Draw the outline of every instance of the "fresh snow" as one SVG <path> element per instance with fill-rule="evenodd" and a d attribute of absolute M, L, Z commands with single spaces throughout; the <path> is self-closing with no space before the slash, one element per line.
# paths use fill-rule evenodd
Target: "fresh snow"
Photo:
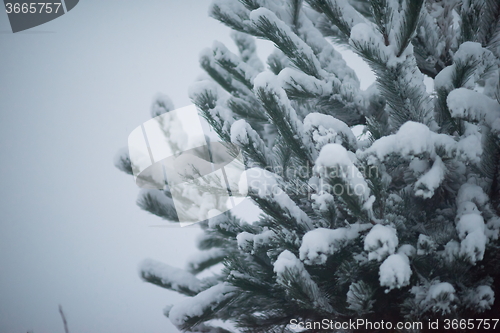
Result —
<path fill-rule="evenodd" d="M 151 259 L 147 259 L 142 262 L 139 268 L 142 275 L 146 277 L 157 277 L 166 285 L 171 285 L 171 289 L 177 291 L 184 289 L 188 289 L 197 292 L 202 290 L 200 281 L 193 274 L 181 269 L 172 267 L 166 264 Z"/>
<path fill-rule="evenodd" d="M 484 220 L 479 209 L 477 208 L 476 203 L 481 207 L 485 206 L 489 199 L 482 189 L 482 188 L 472 182 L 462 184 L 456 197 L 457 208 L 456 229 L 461 241 L 460 246 L 459 255 L 465 257 L 473 264 L 482 260 L 485 252 L 488 241 Z"/>
<path fill-rule="evenodd" d="M 380 261 L 389 255 L 392 255 L 395 251 L 398 245 L 399 241 L 397 236 L 396 231 L 393 227 L 389 226 L 385 226 L 380 224 L 375 224 L 366 236 L 364 243 L 364 250 L 370 253 L 368 255 L 369 260 L 375 259 Z"/>
<path fill-rule="evenodd" d="M 456 300 L 455 289 L 449 282 L 440 282 L 439 280 L 435 280 L 430 283 L 426 283 L 422 285 L 415 286 L 411 288 L 411 293 L 415 294 L 415 301 L 423 311 L 431 310 L 436 313 L 443 315 L 450 313 L 455 306 L 454 303 Z"/>
<path fill-rule="evenodd" d="M 316 283 L 312 280 L 310 275 L 302 263 L 294 254 L 287 250 L 284 250 L 278 257 L 274 264 L 274 271 L 277 276 L 277 282 L 283 286 L 288 291 L 290 287 L 290 278 L 294 281 L 301 281 L 300 284 L 301 291 L 309 296 L 311 302 L 317 307 L 327 312 L 331 312 L 332 308 L 327 299 L 323 297 Z"/>
<path fill-rule="evenodd" d="M 181 328 L 184 323 L 191 318 L 202 316 L 205 311 L 209 310 L 213 310 L 222 302 L 231 297 L 236 288 L 226 283 L 221 283 L 199 293 L 193 297 L 187 298 L 176 304 L 169 310 L 169 319 L 177 327 Z"/>
<path fill-rule="evenodd" d="M 167 95 L 159 93 L 155 96 L 154 101 L 151 107 L 151 117 L 153 118 L 175 109 L 174 105 L 171 99 Z"/>
<path fill-rule="evenodd" d="M 370 224 L 366 225 L 354 224 L 347 228 L 330 229 L 322 228 L 315 229 L 308 232 L 303 236 L 302 244 L 299 250 L 300 259 L 309 265 L 324 265 L 329 256 L 339 251 L 343 247 L 352 241 L 359 237 L 359 232 L 371 228 Z"/>
<path fill-rule="evenodd" d="M 250 125 L 243 119 L 241 119 L 234 122 L 231 127 L 231 142 L 240 145 L 248 145 L 249 143 L 248 132 Z"/>
<path fill-rule="evenodd" d="M 293 269 L 297 269 L 306 273 L 304 274 L 309 274 L 305 270 L 304 266 L 302 263 L 294 254 L 287 250 L 285 250 L 279 255 L 277 259 L 273 265 L 274 267 L 274 271 L 278 276 L 279 279 L 287 270 Z"/>
<path fill-rule="evenodd" d="M 485 226 L 484 221 L 482 216 L 476 213 L 471 213 L 469 214 L 465 214 L 460 217 L 457 223 L 456 228 L 460 239 L 464 239 L 467 235 L 472 233 L 477 230 L 484 233 Z"/>
<path fill-rule="evenodd" d="M 354 194 L 358 196 L 364 204 L 364 209 L 369 212 L 371 212 L 371 206 L 373 203 L 374 197 L 370 198 L 370 190 L 362 174 L 352 161 L 355 157 L 353 153 L 348 152 L 344 147 L 339 144 L 326 144 L 321 150 L 316 162 L 314 169 L 318 174 L 324 177 L 328 177 L 329 169 L 334 169 L 343 180 L 346 181 L 353 190 Z"/>
<path fill-rule="evenodd" d="M 308 75 L 300 71 L 286 67 L 278 74 L 278 78 L 281 86 L 286 90 L 294 88 L 300 91 L 304 91 L 315 95 L 320 96 L 328 95 L 332 93 L 332 86 L 326 82 L 318 79 L 313 76 Z"/>
<path fill-rule="evenodd" d="M 227 49 L 225 45 L 217 41 L 213 42 L 213 56 L 216 61 L 220 63 L 224 63 L 225 62 L 230 63 L 236 65 L 234 69 L 248 81 L 251 83 L 258 73 L 255 69 L 246 63 L 240 60 L 238 56 L 232 53 Z"/>
<path fill-rule="evenodd" d="M 198 98 L 196 97 L 205 93 L 208 93 L 214 96 L 218 96 L 218 88 L 215 82 L 214 82 L 210 80 L 200 80 L 202 81 L 197 81 L 193 83 L 189 86 L 188 92 L 188 96 L 192 99 Z"/>
<path fill-rule="evenodd" d="M 253 250 L 253 244 L 255 235 L 247 232 L 242 232 L 238 234 L 236 238 L 238 247 L 241 251 L 249 253 Z"/>
<path fill-rule="evenodd" d="M 313 229 L 313 223 L 309 217 L 288 195 L 280 186 L 276 178 L 276 175 L 266 170 L 259 168 L 249 168 L 242 176 L 239 183 L 239 192 L 245 196 L 250 190 L 252 194 L 264 199 L 274 201 L 281 209 L 292 217 L 303 227 L 309 230 Z"/>
<path fill-rule="evenodd" d="M 467 235 L 462 241 L 460 245 L 460 254 L 468 259 L 472 264 L 476 264 L 477 261 L 481 261 L 483 259 L 486 247 L 487 239 L 483 231 L 477 229 Z"/>
<path fill-rule="evenodd" d="M 430 130 L 426 125 L 416 122 L 408 121 L 400 127 L 397 133 L 383 137 L 375 141 L 370 148 L 359 154 L 364 157 L 371 155 L 375 155 L 379 160 L 383 161 L 386 156 L 392 153 L 398 153 L 404 157 L 414 156 L 419 154 L 428 153 L 432 156 L 436 156 L 436 147 L 443 147 L 447 151 L 451 152 L 456 144 L 455 140 L 446 134 L 438 134 Z"/>
<path fill-rule="evenodd" d="M 495 100 L 481 93 L 465 88 L 459 88 L 451 91 L 447 98 L 447 103 L 453 117 L 474 121 L 481 121 L 487 124 L 491 124 L 500 117 L 500 104 Z"/>
<path fill-rule="evenodd" d="M 427 296 L 425 303 L 430 304 L 434 312 L 439 312 L 442 314 L 450 313 L 451 309 L 450 308 L 451 303 L 455 301 L 456 298 L 455 293 L 455 289 L 450 283 L 442 282 L 431 285 L 428 291 Z"/>
<path fill-rule="evenodd" d="M 225 256 L 226 252 L 223 249 L 219 248 L 214 248 L 206 250 L 197 252 L 188 259 L 188 262 L 187 267 L 189 271 L 195 271 L 199 269 L 202 264 L 210 260 L 215 258 L 219 258 Z"/>
<path fill-rule="evenodd" d="M 322 73 L 321 66 L 313 51 L 309 45 L 308 45 L 292 31 L 291 27 L 281 20 L 272 12 L 266 8 L 261 7 L 255 10 L 250 13 L 250 19 L 256 26 L 260 20 L 264 19 L 270 22 L 276 26 L 278 30 L 281 30 L 282 34 L 286 35 L 297 48 L 297 56 L 307 60 L 312 63 L 315 68 L 316 72 Z"/>
<path fill-rule="evenodd" d="M 312 193 L 311 198 L 313 201 L 312 206 L 313 208 L 318 210 L 321 212 L 326 212 L 333 207 L 334 203 L 334 198 L 330 193 L 323 191 L 321 191 L 317 194 L 313 194 Z"/>
<path fill-rule="evenodd" d="M 424 198 L 430 198 L 434 195 L 434 191 L 438 188 L 444 179 L 446 168 L 440 157 L 436 155 L 433 165 L 429 171 L 419 178 L 415 184 L 415 195 L 420 196 Z"/>
<path fill-rule="evenodd" d="M 493 304 L 495 300 L 495 296 L 494 292 L 490 286 L 485 285 L 481 285 L 477 287 L 467 295 L 466 300 L 469 304 L 468 307 L 470 308 L 477 309 L 481 312 L 490 309 Z"/>
<path fill-rule="evenodd" d="M 388 287 L 387 292 L 391 290 L 396 288 L 400 288 L 408 285 L 412 272 L 409 263 L 408 257 L 404 254 L 392 254 L 384 260 L 379 269 L 379 277 L 380 285 L 384 287 Z"/>
<path fill-rule="evenodd" d="M 357 140 L 352 131 L 345 123 L 329 115 L 317 113 L 309 113 L 304 119 L 304 130 L 311 138 L 315 145 L 317 150 L 320 151 L 323 146 L 330 143 L 336 143 L 341 144 L 354 151 L 357 149 Z"/>
<path fill-rule="evenodd" d="M 435 251 L 437 247 L 437 245 L 432 238 L 426 235 L 422 234 L 420 234 L 417 243 L 417 255 L 424 255 L 429 254 Z"/>

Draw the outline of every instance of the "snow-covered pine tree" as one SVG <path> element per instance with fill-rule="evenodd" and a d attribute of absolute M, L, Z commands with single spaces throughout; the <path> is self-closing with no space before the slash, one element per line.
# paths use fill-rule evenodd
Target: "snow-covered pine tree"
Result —
<path fill-rule="evenodd" d="M 500 3 L 494 0 L 215 0 L 209 14 L 235 31 L 231 32 L 240 54 L 234 54 L 218 42 L 202 53 L 200 63 L 211 79 L 192 85 L 190 97 L 221 139 L 239 146 L 244 154 L 248 180 L 248 195 L 262 211 L 259 221 L 250 225 L 227 213 L 200 223 L 205 232 L 197 244 L 201 252 L 185 271 L 147 260 L 141 267 L 142 279 L 189 296 L 181 303 L 167 308 L 164 312 L 180 330 L 199 332 L 228 332 L 208 326 L 213 318 L 230 322 L 242 332 L 290 332 L 290 320 L 306 321 L 364 319 L 375 321 L 423 321 L 439 317 L 452 319 L 493 318 L 500 313 L 498 304 L 500 259 L 499 239 L 500 215 Z M 150 190 L 140 193 L 139 206 L 169 221 L 177 220 L 169 191 Z M 337 49 L 350 48 L 369 64 L 377 83 L 362 91 L 356 73 L 348 67 Z M 273 42 L 276 47 L 264 66 L 256 56 L 253 36 Z M 225 264 L 221 273 L 201 280 L 195 275 L 218 263 Z M 154 104 L 153 117 L 174 108 L 163 96 Z M 132 173 L 132 167 L 125 153 L 117 163 L 121 170 Z M 424 75 L 434 80 L 433 90 L 429 94 L 424 83 Z M 364 128 L 364 136 L 354 136 L 352 127 Z"/>

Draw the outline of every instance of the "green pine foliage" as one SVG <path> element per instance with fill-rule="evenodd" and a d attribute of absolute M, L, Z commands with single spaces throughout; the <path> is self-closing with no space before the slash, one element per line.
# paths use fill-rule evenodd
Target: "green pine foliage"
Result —
<path fill-rule="evenodd" d="M 500 38 L 500 4 L 495 0 L 214 0 L 210 15 L 229 27 L 240 54 L 234 54 L 219 42 L 201 54 L 200 63 L 213 85 L 202 84 L 189 92 L 193 102 L 222 141 L 231 142 L 241 149 L 249 172 L 265 173 L 274 189 L 259 183 L 249 183 L 248 196 L 261 211 L 260 220 L 250 225 L 228 212 L 200 223 L 205 235 L 197 241 L 201 256 L 189 263 L 187 276 L 164 264 L 144 265 L 141 274 L 143 279 L 164 288 L 175 290 L 189 296 L 185 302 L 167 309 L 165 313 L 180 330 L 195 332 L 292 332 L 291 320 L 313 322 L 325 319 L 340 322 L 357 319 L 391 323 L 443 319 L 496 318 L 500 312 Z M 169 191 L 150 190 L 141 193 L 138 203 L 143 209 L 171 221 L 178 221 Z M 377 83 L 363 91 L 355 72 L 347 66 L 338 50 L 349 47 L 371 67 Z M 271 41 L 276 47 L 264 66 L 256 56 L 255 37 Z M 117 158 L 117 167 L 131 175 L 133 168 L 126 153 Z M 207 277 L 195 277 L 216 265 L 223 268 Z M 232 328 L 213 328 L 215 318 L 229 323 Z M 153 116 L 172 109 L 157 102 Z M 431 93 L 424 83 L 424 76 L 435 81 Z M 363 128 L 363 135 L 354 137 L 353 128 Z M 335 330 L 318 328 L 314 332 L 330 332 Z M 183 284 L 170 275 L 183 276 Z"/>

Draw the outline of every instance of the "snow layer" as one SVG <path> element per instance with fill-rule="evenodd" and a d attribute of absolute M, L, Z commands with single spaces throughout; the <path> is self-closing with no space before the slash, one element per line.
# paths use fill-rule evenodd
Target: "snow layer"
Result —
<path fill-rule="evenodd" d="M 422 285 L 415 286 L 411 288 L 411 293 L 415 294 L 415 301 L 423 311 L 428 311 L 430 310 L 436 313 L 443 315 L 451 312 L 455 306 L 453 303 L 457 300 L 455 293 L 455 289 L 449 282 L 440 282 L 439 280 L 435 280 L 430 283 L 426 283 Z"/>
<path fill-rule="evenodd" d="M 389 226 L 385 226 L 380 224 L 376 224 L 365 237 L 364 246 L 364 250 L 369 252 L 368 256 L 369 260 L 375 259 L 380 261 L 389 255 L 392 255 L 395 251 L 398 245 L 399 241 L 397 236 L 396 231 L 393 227 Z"/>
<path fill-rule="evenodd" d="M 188 264 L 187 266 L 188 270 L 193 272 L 198 270 L 204 263 L 213 259 L 224 257 L 226 253 L 224 249 L 218 248 L 213 248 L 204 251 L 200 251 L 193 255 L 188 259 Z"/>
<path fill-rule="evenodd" d="M 277 259 L 273 265 L 274 267 L 274 271 L 278 276 L 279 279 L 287 270 L 297 269 L 301 271 L 306 271 L 302 263 L 294 254 L 287 250 L 285 250 L 279 255 Z"/>
<path fill-rule="evenodd" d="M 439 312 L 443 314 L 449 313 L 451 310 L 450 305 L 454 302 L 456 298 L 455 293 L 455 288 L 451 284 L 446 282 L 434 284 L 429 288 L 425 302 L 431 305 L 434 312 Z"/>
<path fill-rule="evenodd" d="M 426 199 L 430 198 L 434 195 L 434 191 L 439 187 L 441 183 L 444 179 L 446 168 L 440 157 L 436 155 L 433 165 L 429 171 L 419 178 L 415 184 L 415 195 L 420 196 Z"/>
<path fill-rule="evenodd" d="M 225 45 L 217 41 L 213 42 L 213 56 L 216 61 L 222 64 L 224 63 L 231 64 L 233 68 L 233 70 L 243 77 L 244 77 L 246 81 L 252 83 L 254 78 L 258 73 L 255 69 L 246 63 L 241 61 L 239 57 L 228 50 Z"/>
<path fill-rule="evenodd" d="M 454 75 L 456 76 L 457 68 L 472 67 L 474 71 L 463 84 L 463 87 L 472 90 L 480 88 L 486 96 L 494 97 L 498 78 L 498 74 L 495 70 L 498 66 L 496 58 L 490 50 L 482 47 L 480 43 L 472 42 L 466 42 L 461 44 L 458 50 L 453 56 L 453 64 L 445 68 L 436 76 L 435 81 L 436 90 L 443 88 L 447 90 L 453 89 Z M 478 83 L 481 79 L 485 79 L 484 84 L 478 85 Z"/>
<path fill-rule="evenodd" d="M 237 144 L 241 146 L 249 144 L 249 140 L 247 132 L 250 125 L 243 119 L 241 119 L 234 122 L 231 127 L 231 142 Z"/>
<path fill-rule="evenodd" d="M 153 105 L 152 103 L 151 110 L 151 117 L 154 118 L 163 114 L 170 111 L 174 110 L 174 105 L 171 99 L 166 94 L 158 93 L 154 98 Z"/>
<path fill-rule="evenodd" d="M 243 232 L 238 234 L 236 238 L 238 246 L 238 248 L 244 252 L 250 253 L 253 249 L 253 245 L 254 237 L 256 235 L 247 232 Z"/>
<path fill-rule="evenodd" d="M 321 191 L 317 194 L 312 194 L 311 197 L 313 201 L 312 205 L 313 209 L 319 210 L 321 212 L 328 212 L 329 210 L 330 209 L 334 207 L 334 198 L 330 193 L 323 191 Z"/>
<path fill-rule="evenodd" d="M 473 264 L 483 259 L 486 247 L 487 239 L 483 231 L 479 230 L 475 230 L 468 234 L 462 241 L 460 245 L 460 255 L 465 257 Z"/>
<path fill-rule="evenodd" d="M 275 25 L 280 33 L 276 34 L 278 39 L 272 41 L 276 43 L 280 41 L 279 36 L 286 36 L 297 48 L 296 52 L 297 56 L 305 60 L 313 66 L 316 73 L 321 73 L 322 71 L 321 66 L 313 51 L 309 45 L 308 45 L 292 31 L 291 27 L 277 17 L 274 13 L 267 9 L 262 7 L 255 10 L 250 13 L 250 19 L 256 26 L 260 26 L 260 21 L 264 20 L 269 22 Z"/>
<path fill-rule="evenodd" d="M 143 261 L 139 268 L 141 273 L 145 277 L 155 277 L 160 279 L 163 284 L 170 285 L 172 290 L 179 291 L 183 289 L 188 289 L 197 292 L 201 291 L 201 282 L 193 275 L 184 270 L 172 267 L 168 265 L 151 259 L 148 259 Z"/>
<path fill-rule="evenodd" d="M 422 234 L 420 234 L 417 243 L 417 255 L 424 255 L 429 254 L 435 251 L 437 247 L 437 245 L 432 238 L 426 235 Z"/>
<path fill-rule="evenodd" d="M 211 94 L 213 96 L 218 96 L 218 88 L 215 82 L 214 82 L 210 80 L 200 80 L 202 81 L 197 81 L 193 83 L 189 86 L 188 92 L 188 96 L 192 99 L 194 100 L 195 99 L 200 95 L 207 93 Z"/>
<path fill-rule="evenodd" d="M 242 195 L 246 195 L 247 191 L 261 198 L 277 204 L 289 217 L 294 219 L 304 228 L 308 230 L 313 229 L 313 223 L 307 214 L 301 209 L 297 205 L 280 186 L 276 178 L 276 175 L 266 170 L 259 168 L 249 168 L 242 176 L 239 183 L 239 191 Z"/>
<path fill-rule="evenodd" d="M 332 86 L 325 81 L 317 79 L 313 76 L 308 75 L 300 71 L 287 67 L 282 70 L 278 75 L 278 78 L 281 85 L 285 90 L 293 89 L 295 90 L 302 91 L 318 96 L 323 96 L 328 95 L 332 93 Z"/>
<path fill-rule="evenodd" d="M 489 199 L 480 186 L 470 182 L 462 185 L 458 192 L 456 200 L 457 208 L 456 229 L 461 241 L 459 255 L 467 259 L 473 264 L 483 259 L 488 239 L 486 236 L 486 230 L 484 220 L 480 212 L 477 208 L 476 203 L 482 207 L 486 205 Z"/>
<path fill-rule="evenodd" d="M 370 189 L 362 174 L 352 161 L 348 151 L 344 147 L 339 144 L 326 144 L 321 150 L 316 162 L 314 170 L 320 175 L 327 178 L 330 170 L 335 171 L 337 177 L 341 178 L 352 188 L 352 192 L 359 197 L 364 204 L 364 209 L 371 213 L 371 206 L 374 200 L 374 197 L 370 198 Z"/>
<path fill-rule="evenodd" d="M 274 271 L 277 275 L 277 282 L 283 286 L 287 290 L 294 288 L 300 288 L 302 293 L 306 294 L 315 307 L 320 308 L 328 312 L 332 312 L 332 308 L 327 299 L 323 296 L 315 282 L 312 280 L 310 275 L 302 263 L 294 254 L 287 250 L 284 250 L 278 257 L 274 265 Z"/>
<path fill-rule="evenodd" d="M 304 130 L 311 138 L 314 143 L 317 150 L 320 151 L 323 146 L 330 143 L 338 143 L 353 151 L 355 151 L 357 147 L 357 141 L 351 129 L 343 122 L 329 115 L 317 113 L 309 113 L 304 120 Z"/>
<path fill-rule="evenodd" d="M 482 312 L 491 308 L 495 300 L 495 296 L 494 292 L 490 286 L 484 285 L 480 285 L 468 294 L 465 298 L 466 302 L 469 303 L 467 306 L 477 311 Z"/>
<path fill-rule="evenodd" d="M 382 264 L 379 269 L 379 277 L 380 285 L 384 287 L 388 287 L 387 292 L 395 288 L 400 288 L 408 285 L 412 272 L 409 264 L 409 260 L 407 256 L 403 254 L 392 254 L 384 260 Z"/>
<path fill-rule="evenodd" d="M 195 317 L 201 317 L 205 311 L 214 310 L 220 303 L 231 297 L 236 288 L 226 283 L 222 283 L 214 286 L 197 294 L 196 296 L 189 298 L 183 300 L 172 307 L 169 312 L 169 318 L 172 323 L 180 329 L 188 319 Z"/>
<path fill-rule="evenodd" d="M 350 242 L 359 237 L 359 232 L 368 229 L 372 226 L 368 224 L 368 225 L 353 224 L 348 228 L 329 229 L 321 228 L 315 229 L 308 232 L 303 236 L 302 244 L 299 250 L 300 259 L 309 265 L 321 265 L 325 264 L 328 257 L 338 251 Z"/>
<path fill-rule="evenodd" d="M 459 88 L 451 91 L 447 98 L 447 103 L 453 117 L 465 119 L 472 121 L 482 121 L 487 124 L 491 124 L 500 117 L 500 104 L 495 100 L 481 93 L 464 88 Z"/>
<path fill-rule="evenodd" d="M 435 157 L 437 147 L 443 147 L 446 151 L 450 151 L 455 147 L 456 143 L 454 139 L 447 135 L 434 133 L 425 124 L 409 121 L 402 125 L 396 134 L 383 137 L 375 141 L 370 148 L 359 154 L 363 157 L 368 157 L 370 154 L 376 156 L 379 160 L 383 161 L 386 156 L 392 153 L 398 153 L 404 157 L 418 155 L 426 152 Z"/>

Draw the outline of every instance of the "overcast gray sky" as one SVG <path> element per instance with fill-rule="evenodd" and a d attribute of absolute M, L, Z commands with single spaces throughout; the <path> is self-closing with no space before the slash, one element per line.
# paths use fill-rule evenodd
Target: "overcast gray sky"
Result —
<path fill-rule="evenodd" d="M 128 332 L 177 332 L 162 313 L 163 307 L 181 298 L 176 294 L 142 282 L 138 276 L 137 266 L 144 258 L 153 258 L 182 268 L 187 258 L 195 252 L 194 239 L 199 232 L 197 228 L 153 228 L 148 226 L 162 224 L 159 219 L 140 210 L 135 204 L 138 189 L 131 178 L 114 168 L 112 161 L 117 149 L 126 146 L 129 133 L 149 118 L 149 107 L 156 92 L 168 93 L 177 107 L 188 106 L 187 88 L 201 72 L 198 65 L 198 53 L 216 39 L 235 49 L 229 38 L 229 29 L 206 15 L 210 0 L 154 0 L 142 1 L 82 0 L 72 11 L 55 20 L 24 32 L 12 34 L 4 11 L 0 10 L 0 156 L 2 166 L 0 201 L 0 332 L 8 333 L 32 331 L 36 333 L 64 332 L 57 306 L 63 304 L 71 333 Z"/>

